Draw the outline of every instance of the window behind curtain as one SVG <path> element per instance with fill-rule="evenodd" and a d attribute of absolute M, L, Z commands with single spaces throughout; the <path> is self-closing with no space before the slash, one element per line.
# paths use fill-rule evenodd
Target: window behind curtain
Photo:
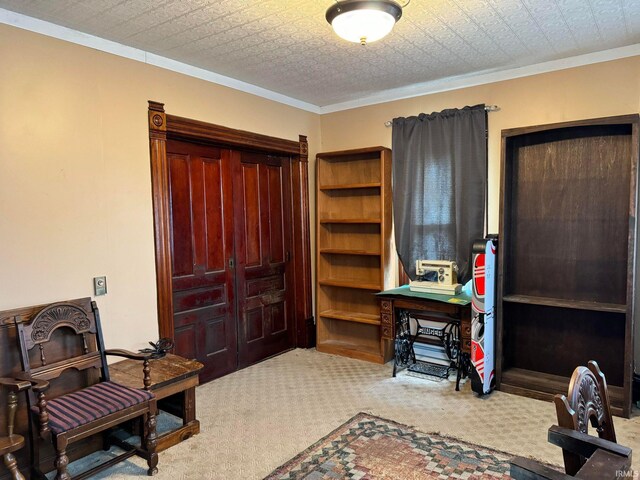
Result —
<path fill-rule="evenodd" d="M 483 237 L 485 210 L 487 167 L 486 142 L 486 113 L 483 104 L 472 107 L 446 110 L 428 115 L 423 114 L 413 117 L 394 119 L 392 135 L 394 222 L 397 250 L 404 268 L 411 279 L 415 279 L 415 261 L 421 259 L 455 260 L 459 268 L 459 281 L 464 284 L 470 277 L 469 264 L 472 244 L 475 239 Z"/>

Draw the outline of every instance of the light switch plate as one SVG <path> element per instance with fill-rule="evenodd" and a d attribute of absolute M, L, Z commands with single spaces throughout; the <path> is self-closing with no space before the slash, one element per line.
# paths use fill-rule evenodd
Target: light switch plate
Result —
<path fill-rule="evenodd" d="M 100 277 L 94 277 L 93 279 L 95 296 L 99 296 L 104 295 L 107 293 L 107 287 L 106 276 L 102 276 Z"/>

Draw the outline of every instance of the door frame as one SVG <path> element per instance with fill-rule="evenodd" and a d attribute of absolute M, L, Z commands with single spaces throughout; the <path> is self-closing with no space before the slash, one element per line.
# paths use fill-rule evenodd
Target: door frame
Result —
<path fill-rule="evenodd" d="M 298 142 L 235 129 L 168 114 L 164 111 L 164 103 L 149 100 L 148 117 L 155 248 L 158 322 L 160 337 L 174 338 L 170 214 L 169 175 L 166 147 L 167 138 L 226 148 L 237 148 L 288 157 L 291 164 L 290 182 L 292 221 L 292 250 L 293 278 L 291 283 L 294 302 L 295 346 L 299 348 L 309 348 L 315 346 L 315 328 L 312 310 L 309 210 L 308 159 L 308 144 L 306 136 L 300 134 Z"/>

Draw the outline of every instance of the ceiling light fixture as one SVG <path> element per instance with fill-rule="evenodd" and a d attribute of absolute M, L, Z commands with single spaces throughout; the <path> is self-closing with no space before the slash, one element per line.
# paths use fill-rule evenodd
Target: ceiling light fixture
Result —
<path fill-rule="evenodd" d="M 393 0 L 346 0 L 340 1 L 336 0 L 336 4 L 329 7 L 326 13 L 326 19 L 332 26 L 336 34 L 346 40 L 363 45 L 380 39 L 387 35 L 402 15 L 402 9 L 408 5 L 410 0 L 402 6 Z"/>

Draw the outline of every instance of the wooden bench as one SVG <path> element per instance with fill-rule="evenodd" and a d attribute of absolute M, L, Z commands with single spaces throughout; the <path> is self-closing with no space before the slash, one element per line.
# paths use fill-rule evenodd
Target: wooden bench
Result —
<path fill-rule="evenodd" d="M 158 434 L 157 452 L 164 450 L 200 432 L 200 424 L 196 417 L 196 405 L 195 388 L 199 383 L 198 373 L 202 370 L 203 364 L 195 360 L 189 360 L 173 354 L 167 354 L 164 358 L 150 360 L 151 380 L 150 390 L 155 394 L 160 410 L 165 411 L 182 419 L 182 427 Z M 143 388 L 143 378 L 139 363 L 131 360 L 126 360 L 109 365 L 112 380 L 122 385 L 134 388 Z"/>

